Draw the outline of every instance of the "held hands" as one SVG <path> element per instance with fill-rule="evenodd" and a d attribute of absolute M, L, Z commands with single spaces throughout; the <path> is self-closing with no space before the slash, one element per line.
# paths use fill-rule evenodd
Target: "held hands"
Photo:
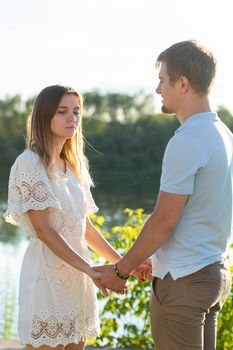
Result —
<path fill-rule="evenodd" d="M 88 270 L 88 275 L 92 280 L 95 285 L 102 291 L 103 295 L 108 296 L 109 294 L 108 290 L 105 287 L 105 285 L 103 281 L 103 271 L 107 270 L 108 266 L 109 267 L 114 265 L 108 265 L 104 266 L 100 266 L 92 268 L 90 266 Z M 120 290 L 113 289 L 109 287 L 108 288 L 117 292 L 124 294 L 124 291 L 127 287 L 124 285 Z M 124 283 L 125 284 L 125 280 Z"/>
<path fill-rule="evenodd" d="M 103 295 L 108 296 L 109 294 L 106 288 L 104 288 L 101 284 L 101 280 L 100 282 L 101 276 L 101 272 L 99 272 L 90 267 L 89 273 L 88 274 L 89 276 L 92 280 L 95 285 L 102 291 Z"/>
<path fill-rule="evenodd" d="M 91 269 L 96 273 L 95 277 L 90 276 L 97 287 L 101 289 L 102 292 L 106 297 L 108 294 L 107 288 L 113 291 L 123 294 L 126 288 L 127 288 L 126 283 L 126 279 L 120 278 L 119 275 L 120 271 L 116 271 L 114 268 L 114 265 L 110 264 L 112 265 L 96 266 Z M 152 268 L 151 261 L 152 260 L 148 259 L 129 274 L 136 277 L 142 282 L 146 280 L 151 280 L 152 276 Z"/>
<path fill-rule="evenodd" d="M 100 266 L 96 266 L 95 265 L 94 270 L 99 272 L 101 275 L 100 279 L 101 285 L 102 287 L 107 288 L 113 291 L 120 293 L 124 293 L 124 291 L 127 287 L 126 286 L 126 280 L 119 278 L 114 270 L 114 265 L 112 264 L 108 265 Z"/>

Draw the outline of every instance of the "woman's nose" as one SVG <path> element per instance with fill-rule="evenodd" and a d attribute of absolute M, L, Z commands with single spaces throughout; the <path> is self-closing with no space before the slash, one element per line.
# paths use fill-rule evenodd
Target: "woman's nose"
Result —
<path fill-rule="evenodd" d="M 68 120 L 72 120 L 76 121 L 77 120 L 77 116 L 73 113 L 70 113 L 68 116 Z"/>

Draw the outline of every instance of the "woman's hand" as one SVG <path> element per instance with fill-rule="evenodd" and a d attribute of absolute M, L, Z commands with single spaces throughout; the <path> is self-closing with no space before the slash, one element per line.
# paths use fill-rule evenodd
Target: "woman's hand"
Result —
<path fill-rule="evenodd" d="M 145 282 L 145 280 L 151 280 L 152 278 L 152 268 L 151 259 L 147 259 L 145 262 L 140 265 L 135 269 L 131 272 L 131 276 L 132 275 L 138 278 L 141 282 Z"/>

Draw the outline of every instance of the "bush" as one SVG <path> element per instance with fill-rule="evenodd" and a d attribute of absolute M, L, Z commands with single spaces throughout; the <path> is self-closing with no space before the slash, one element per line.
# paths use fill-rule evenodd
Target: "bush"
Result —
<path fill-rule="evenodd" d="M 143 283 L 131 276 L 126 293 L 122 295 L 111 293 L 107 300 L 99 291 L 98 298 L 103 306 L 101 313 L 101 335 L 97 340 L 93 341 L 92 345 L 107 345 L 110 347 L 131 347 L 150 350 L 154 348 L 150 327 L 149 312 L 150 282 Z M 105 232 L 103 234 L 120 254 L 124 254 L 131 246 L 138 236 L 141 229 L 148 215 L 144 214 L 143 209 L 138 209 L 134 211 L 130 209 L 125 209 L 124 213 L 128 216 L 123 226 L 116 226 L 112 228 L 111 233 Z M 106 220 L 101 216 L 93 215 L 92 220 L 99 230 Z M 99 256 L 93 252 L 93 257 L 96 263 L 100 263 Z"/>
<path fill-rule="evenodd" d="M 110 347 L 130 347 L 150 350 L 154 349 L 150 326 L 149 314 L 150 282 L 142 283 L 135 278 L 131 276 L 125 296 L 111 293 L 107 300 L 99 291 L 98 298 L 103 308 L 101 312 L 101 336 L 91 344 L 98 346 L 107 345 Z M 103 234 L 120 254 L 124 254 L 132 245 L 138 236 L 144 223 L 148 217 L 143 211 L 143 209 L 138 209 L 134 211 L 130 209 L 125 209 L 125 212 L 128 216 L 123 226 L 116 226 L 112 228 L 111 233 L 105 231 Z M 218 331 L 217 350 L 228 350 L 233 349 L 233 290 L 225 304 L 219 316 L 218 325 Z M 105 219 L 101 216 L 93 215 L 92 219 L 98 229 L 104 226 Z M 94 252 L 93 257 L 97 265 L 101 261 L 98 255 Z"/>

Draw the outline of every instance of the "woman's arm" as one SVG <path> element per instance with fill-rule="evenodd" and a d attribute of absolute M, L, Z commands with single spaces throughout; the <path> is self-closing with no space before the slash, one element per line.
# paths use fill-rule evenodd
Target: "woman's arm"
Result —
<path fill-rule="evenodd" d="M 38 238 L 45 243 L 48 248 L 52 250 L 54 254 L 55 254 L 60 258 L 75 268 L 87 274 L 92 278 L 96 278 L 100 277 L 96 273 L 90 266 L 87 261 L 86 261 L 75 251 L 73 249 L 61 235 L 49 225 L 49 208 L 44 210 L 29 210 L 28 213 L 30 219 L 33 227 L 35 230 Z"/>
<path fill-rule="evenodd" d="M 117 262 L 121 259 L 121 255 L 116 252 L 113 248 L 102 235 L 94 226 L 89 218 L 87 218 L 86 221 L 86 240 L 89 247 L 98 253 L 103 257 L 112 263 L 116 263 Z"/>

